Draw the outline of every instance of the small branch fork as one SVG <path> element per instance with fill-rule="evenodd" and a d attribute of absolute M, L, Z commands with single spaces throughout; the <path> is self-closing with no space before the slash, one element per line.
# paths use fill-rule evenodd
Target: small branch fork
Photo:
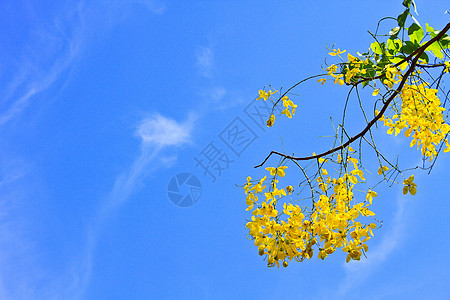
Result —
<path fill-rule="evenodd" d="M 399 93 L 403 87 L 406 81 L 415 68 L 418 60 L 424 51 L 433 43 L 441 38 L 450 28 L 450 23 L 448 23 L 445 28 L 441 31 L 437 35 L 400 62 L 395 65 L 398 66 L 414 57 L 409 68 L 408 69 L 397 88 L 385 102 L 382 108 L 379 112 L 367 125 L 363 130 L 354 136 L 350 138 L 347 142 L 337 147 L 331 149 L 325 152 L 315 155 L 303 157 L 297 157 L 289 155 L 284 154 L 280 152 L 275 151 L 271 151 L 269 155 L 265 158 L 263 162 L 255 167 L 256 168 L 263 166 L 266 162 L 273 154 L 278 155 L 286 159 L 298 161 L 303 161 L 315 159 L 328 155 L 345 148 L 358 139 L 364 136 L 370 129 L 383 115 L 389 105 L 393 100 Z"/>

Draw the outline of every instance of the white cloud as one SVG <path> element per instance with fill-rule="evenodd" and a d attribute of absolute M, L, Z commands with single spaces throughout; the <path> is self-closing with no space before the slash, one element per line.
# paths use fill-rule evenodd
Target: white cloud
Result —
<path fill-rule="evenodd" d="M 137 127 L 136 134 L 141 140 L 141 152 L 127 171 L 118 176 L 108 197 L 104 200 L 99 209 L 87 234 L 86 241 L 86 249 L 81 260 L 77 259 L 74 263 L 72 279 L 74 287 L 72 293 L 81 296 L 89 284 L 92 265 L 98 238 L 104 226 L 108 221 L 120 208 L 129 199 L 131 195 L 142 187 L 141 181 L 150 173 L 169 162 L 173 163 L 176 158 L 172 155 L 168 157 L 164 156 L 163 150 L 170 147 L 178 147 L 191 143 L 191 132 L 196 118 L 191 114 L 185 122 L 181 122 L 156 114 L 142 120 Z"/>
<path fill-rule="evenodd" d="M 26 226 L 23 221 L 22 208 L 23 203 L 33 196 L 27 191 L 27 187 L 31 184 L 26 179 L 29 166 L 22 161 L 15 159 L 6 158 L 2 150 L 0 160 L 0 299 L 27 299 L 36 298 L 33 294 L 35 288 L 38 282 L 43 276 L 42 268 L 38 267 L 36 260 L 36 251 L 34 244 L 25 231 Z"/>
<path fill-rule="evenodd" d="M 39 264 L 41 254 L 39 249 L 34 248 L 33 237 L 28 236 L 27 226 L 31 224 L 18 224 L 22 211 L 11 210 L 9 205 L 23 198 L 23 202 L 33 198 L 25 192 L 29 180 L 19 187 L 14 186 L 16 181 L 31 172 L 23 166 L 12 168 L 8 164 L 4 173 L 2 167 L 4 162 L 0 161 L 0 299 L 80 299 L 89 282 L 97 239 L 105 222 L 125 203 L 132 193 L 139 189 L 139 183 L 146 175 L 157 167 L 163 149 L 170 146 L 180 146 L 190 142 L 190 134 L 195 118 L 190 118 L 183 124 L 157 114 L 142 121 L 136 132 L 142 142 L 141 153 L 127 171 L 117 177 L 108 198 L 104 200 L 95 219 L 86 234 L 86 246 L 84 251 L 67 263 L 67 269 L 56 272 L 47 266 Z M 114 3 L 113 11 L 102 13 L 98 8 L 82 0 L 70 2 L 70 7 L 59 6 L 58 15 L 40 20 L 32 8 L 23 11 L 30 11 L 36 25 L 30 38 L 23 41 L 24 47 L 11 58 L 4 56 L 0 68 L 0 79 L 7 78 L 0 84 L 0 126 L 19 119 L 24 110 L 30 107 L 38 94 L 44 92 L 57 84 L 60 91 L 68 81 L 70 72 L 93 30 L 106 30 L 116 21 L 113 17 L 119 14 L 126 0 L 121 3 Z M 162 14 L 166 8 L 153 1 L 137 1 L 142 3 L 155 14 Z M 17 65 L 7 65 L 12 61 Z M 171 157 L 163 163 L 175 159 Z M 91 26 L 98 23 L 102 26 Z M 7 193 L 3 189 L 13 191 Z"/>
<path fill-rule="evenodd" d="M 47 16 L 43 19 L 28 1 L 17 6 L 18 13 L 16 22 L 23 22 L 25 17 L 27 22 L 34 24 L 26 34 L 20 36 L 15 32 L 11 32 L 12 42 L 12 47 L 19 46 L 16 51 L 5 51 L 0 66 L 0 127 L 18 118 L 26 108 L 30 106 L 36 95 L 46 90 L 59 80 L 63 74 L 71 69 L 79 53 L 82 44 L 80 6 L 76 3 L 69 7 L 59 6 L 58 14 Z M 34 248 L 37 243 L 29 234 L 28 229 L 30 225 L 24 217 L 23 207 L 36 195 L 30 194 L 29 188 L 34 185 L 30 175 L 29 165 L 14 157 L 7 156 L 6 149 L 2 149 L 0 155 L 0 299 L 49 299 L 46 280 L 52 281 L 48 286 L 52 285 L 53 279 L 48 279 L 46 267 L 39 264 L 39 249 Z M 61 80 L 61 87 L 66 83 Z M 11 45 L 5 42 L 6 48 Z"/>
<path fill-rule="evenodd" d="M 158 114 L 154 115 L 154 116 L 144 119 L 139 126 L 137 130 L 137 134 L 142 140 L 143 146 L 147 147 L 151 146 L 159 148 L 167 146 L 179 146 L 190 142 L 190 135 L 194 118 L 191 116 L 188 121 L 179 124 L 174 120 L 166 118 Z"/>
<path fill-rule="evenodd" d="M 35 25 L 21 42 L 21 50 L 13 52 L 12 56 L 4 57 L 0 69 L 0 79 L 5 78 L 0 86 L 0 96 L 2 100 L 0 104 L 0 127 L 19 116 L 32 102 L 36 95 L 46 91 L 62 78 L 66 79 L 58 88 L 62 89 L 70 77 L 67 71 L 71 70 L 90 36 L 96 36 L 94 32 L 99 30 L 107 32 L 109 28 L 123 19 L 124 12 L 131 3 L 137 3 L 145 7 L 154 14 L 160 15 L 164 13 L 166 8 L 162 2 L 151 0 L 125 0 L 108 3 L 92 3 L 82 0 L 69 2 L 69 5 L 58 10 L 59 14 L 55 15 L 51 19 L 45 18 L 40 19 L 39 14 L 32 5 L 23 11 L 30 11 L 32 12 L 21 17 L 29 18 Z"/>
<path fill-rule="evenodd" d="M 211 73 L 214 62 L 214 56 L 213 51 L 211 47 L 205 47 L 201 46 L 196 52 L 197 66 L 201 75 L 205 77 L 211 77 Z"/>
<path fill-rule="evenodd" d="M 28 106 L 35 95 L 44 91 L 54 84 L 61 76 L 63 72 L 70 69 L 79 53 L 82 41 L 81 7 L 78 3 L 56 15 L 53 19 L 39 19 L 37 12 L 28 15 L 37 25 L 30 32 L 26 39 L 21 40 L 21 50 L 13 52 L 12 56 L 4 57 L 6 63 L 2 65 L 1 73 L 7 74 L 8 79 L 3 81 L 2 94 L 2 106 L 0 110 L 0 126 L 12 120 L 19 115 Z"/>

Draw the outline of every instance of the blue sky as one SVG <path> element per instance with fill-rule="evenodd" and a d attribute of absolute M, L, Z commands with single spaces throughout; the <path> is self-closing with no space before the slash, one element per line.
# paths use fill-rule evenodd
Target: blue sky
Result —
<path fill-rule="evenodd" d="M 391 299 L 396 298 L 443 298 L 448 295 L 449 259 L 448 221 L 450 217 L 448 155 L 442 155 L 431 174 L 416 172 L 418 191 L 415 197 L 402 195 L 401 186 L 381 187 L 373 206 L 383 226 L 369 243 L 368 259 L 345 264 L 345 253 L 339 251 L 324 261 L 314 259 L 301 263 L 293 263 L 286 269 L 267 268 L 252 242 L 247 240 L 245 195 L 236 185 L 242 184 L 247 176 L 262 177 L 265 171 L 253 169 L 271 149 L 306 154 L 330 147 L 331 138 L 320 137 L 333 134 L 329 116 L 339 117 L 347 90 L 331 85 L 306 85 L 293 100 L 300 106 L 293 121 L 279 120 L 273 129 L 262 128 L 251 113 L 258 90 L 269 84 L 286 87 L 307 76 L 317 74 L 332 44 L 353 53 L 366 50 L 372 41 L 366 30 L 374 30 L 378 20 L 385 16 L 397 16 L 402 10 L 401 1 L 258 1 L 189 1 L 139 0 L 93 1 L 21 1 L 3 0 L 0 5 L 0 222 L 0 299 L 154 299 L 349 298 Z M 201 183 L 201 196 L 192 207 L 178 207 L 169 200 L 167 189 L 171 179 L 179 173 L 192 173 Z M 450 20 L 448 1 L 417 1 L 419 21 L 442 29 Z M 404 167 L 420 164 L 420 153 L 409 149 L 409 141 L 380 134 L 379 146 L 399 155 Z M 223 169 L 206 173 L 197 162 L 212 146 L 219 150 Z M 238 123 L 252 133 L 241 143 L 230 145 L 229 132 Z M 356 132 L 361 125 L 356 120 L 349 129 Z"/>

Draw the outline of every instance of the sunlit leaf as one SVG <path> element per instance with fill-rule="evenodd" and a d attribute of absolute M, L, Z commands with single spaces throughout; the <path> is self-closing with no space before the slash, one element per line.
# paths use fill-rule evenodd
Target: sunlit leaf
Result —
<path fill-rule="evenodd" d="M 413 23 L 408 29 L 408 34 L 410 38 L 411 42 L 416 43 L 420 43 L 424 36 L 424 32 L 422 28 L 418 25 L 415 23 Z"/>

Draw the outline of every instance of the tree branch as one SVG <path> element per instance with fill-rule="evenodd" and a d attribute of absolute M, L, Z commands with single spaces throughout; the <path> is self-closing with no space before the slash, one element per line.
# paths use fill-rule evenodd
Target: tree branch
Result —
<path fill-rule="evenodd" d="M 263 162 L 255 167 L 256 168 L 263 166 L 268 159 L 269 159 L 271 155 L 275 154 L 291 160 L 301 161 L 315 159 L 328 155 L 345 148 L 358 139 L 364 136 L 369 130 L 383 115 L 389 105 L 393 100 L 399 93 L 403 87 L 406 81 L 415 68 L 418 60 L 423 52 L 433 43 L 441 38 L 450 28 L 450 23 L 448 23 L 445 28 L 441 31 L 435 37 L 431 39 L 424 45 L 420 47 L 410 55 L 400 62 L 395 65 L 398 66 L 405 61 L 407 61 L 414 57 L 412 61 L 410 66 L 407 71 L 404 75 L 400 83 L 396 89 L 384 104 L 382 108 L 379 112 L 367 125 L 363 130 L 356 135 L 352 137 L 345 143 L 337 147 L 331 149 L 325 152 L 315 155 L 303 157 L 297 157 L 289 155 L 284 154 L 276 151 L 271 151 L 269 155 L 265 158 Z"/>

